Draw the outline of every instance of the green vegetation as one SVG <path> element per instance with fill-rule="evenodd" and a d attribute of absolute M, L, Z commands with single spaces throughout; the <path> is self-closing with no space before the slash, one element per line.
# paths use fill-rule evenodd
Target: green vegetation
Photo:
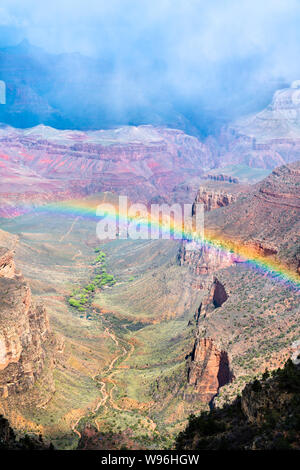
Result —
<path fill-rule="evenodd" d="M 86 312 L 87 307 L 89 307 L 93 298 L 95 292 L 97 288 L 102 288 L 106 286 L 112 287 L 116 282 L 116 281 L 113 275 L 106 272 L 106 254 L 99 248 L 95 249 L 95 251 L 98 255 L 92 263 L 95 267 L 94 277 L 91 282 L 82 288 L 78 288 L 73 291 L 68 299 L 69 305 L 74 308 L 81 312 Z"/>

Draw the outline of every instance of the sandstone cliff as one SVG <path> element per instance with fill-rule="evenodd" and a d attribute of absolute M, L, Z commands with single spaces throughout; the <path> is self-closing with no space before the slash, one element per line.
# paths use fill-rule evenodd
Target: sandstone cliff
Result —
<path fill-rule="evenodd" d="M 22 394 L 30 390 L 43 373 L 47 375 L 47 386 L 48 392 L 55 391 L 51 372 L 54 362 L 53 350 L 56 346 L 56 341 L 50 329 L 47 315 L 45 309 L 42 305 L 37 305 L 32 301 L 30 288 L 20 273 L 15 272 L 12 250 L 1 248 L 0 253 L 0 378 L 0 395 L 3 400 L 1 404 L 5 408 L 5 400 L 13 399 L 18 395 L 20 403 L 22 399 Z"/>
<path fill-rule="evenodd" d="M 183 242 L 178 252 L 177 259 L 179 264 L 188 266 L 191 271 L 195 274 L 194 287 L 201 289 L 211 284 L 211 277 L 216 271 L 234 265 L 235 262 L 238 262 L 239 257 L 233 253 L 226 252 L 216 246 L 211 246 L 207 244 L 200 244 L 192 242 Z"/>
<path fill-rule="evenodd" d="M 233 195 L 233 194 L 216 191 L 207 190 L 206 188 L 200 187 L 197 193 L 194 204 L 200 203 L 204 205 L 204 211 L 210 211 L 222 207 L 227 206 L 232 203 L 236 201 L 238 195 Z M 194 215 L 194 210 L 193 213 Z"/>
<path fill-rule="evenodd" d="M 207 295 L 203 300 L 195 313 L 195 318 L 197 327 L 195 341 L 193 349 L 187 359 L 188 373 L 188 383 L 193 386 L 201 401 L 208 402 L 218 393 L 220 387 L 230 382 L 233 376 L 230 367 L 229 358 L 227 352 L 218 346 L 213 338 L 206 336 L 205 331 L 202 330 L 202 319 L 207 319 L 210 314 L 216 309 L 220 307 L 227 300 L 228 296 L 224 287 L 217 278 L 214 278 Z"/>
<path fill-rule="evenodd" d="M 277 169 L 262 182 L 254 187 L 251 193 L 245 194 L 233 204 L 205 213 L 205 230 L 213 228 L 222 240 L 228 240 L 232 242 L 228 250 L 218 248 L 218 242 L 214 245 L 185 242 L 181 245 L 178 255 L 179 264 L 188 266 L 194 277 L 192 287 L 207 292 L 195 313 L 197 328 L 193 350 L 188 359 L 188 381 L 201 396 L 204 401 L 217 394 L 220 388 L 218 374 L 220 370 L 226 370 L 224 384 L 229 383 L 233 375 L 238 379 L 222 389 L 216 401 L 226 402 L 226 396 L 230 401 L 239 388 L 243 376 L 281 365 L 291 351 L 291 345 L 299 331 L 297 319 L 299 312 L 298 295 L 283 289 L 270 279 L 262 278 L 260 273 L 250 269 L 240 256 L 234 254 L 235 248 L 245 247 L 253 258 L 260 256 L 272 258 L 299 269 L 299 169 L 299 163 L 295 162 Z"/>
<path fill-rule="evenodd" d="M 13 257 L 13 251 L 7 249 L 3 247 L 0 247 L 0 277 L 11 278 L 13 278 L 16 274 L 15 265 Z"/>
<path fill-rule="evenodd" d="M 200 318 L 206 318 L 210 313 L 214 311 L 214 309 L 222 306 L 224 302 L 228 299 L 227 293 L 222 283 L 215 277 L 209 290 L 208 294 L 201 303 L 196 313 L 195 314 L 195 318 L 198 323 Z"/>
<path fill-rule="evenodd" d="M 244 117 L 222 129 L 222 130 L 216 139 L 209 137 L 205 143 L 210 149 L 211 154 L 214 155 L 215 167 L 241 164 L 257 168 L 272 168 L 299 160 L 300 156 L 300 98 L 299 81 L 297 85 L 293 84 L 288 88 L 276 91 L 270 105 L 258 113 L 253 115 Z"/>
<path fill-rule="evenodd" d="M 102 191 L 109 191 L 125 194 L 132 200 L 148 202 L 154 197 L 163 197 L 171 193 L 174 187 L 194 176 L 203 175 L 203 168 L 209 166 L 210 154 L 206 146 L 196 138 L 176 129 L 157 128 L 152 126 L 126 127 L 110 130 L 88 131 L 86 132 L 59 130 L 44 126 L 38 126 L 31 129 L 23 130 L 6 127 L 0 129 L 0 174 L 1 180 L 0 197 L 1 207 L 0 214 L 5 217 L 13 217 L 27 210 L 27 206 L 82 196 Z"/>
<path fill-rule="evenodd" d="M 209 402 L 217 394 L 220 387 L 230 382 L 232 375 L 230 368 L 229 360 L 226 351 L 218 349 L 212 339 L 204 337 L 205 338 L 197 338 L 195 342 L 194 349 L 191 355 L 191 363 L 188 372 L 188 383 L 194 386 L 196 392 L 199 396 L 200 401 L 205 402 Z"/>

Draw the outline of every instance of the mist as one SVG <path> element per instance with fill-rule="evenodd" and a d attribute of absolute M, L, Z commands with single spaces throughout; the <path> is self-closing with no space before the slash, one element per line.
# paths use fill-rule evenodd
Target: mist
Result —
<path fill-rule="evenodd" d="M 53 0 L 51 4 L 34 0 L 2 0 L 0 8 L 0 47 L 8 51 L 26 38 L 31 45 L 46 51 L 43 60 L 41 51 L 27 50 L 41 67 L 42 78 L 49 74 L 52 86 L 40 87 L 39 93 L 66 121 L 68 125 L 97 128 L 123 124 L 151 123 L 178 126 L 193 132 L 206 134 L 228 121 L 236 119 L 241 115 L 257 111 L 268 104 L 275 89 L 289 85 L 292 80 L 300 78 L 300 3 L 295 0 L 247 1 L 149 0 Z M 60 65 L 47 69 L 46 60 L 50 64 L 55 55 Z M 81 112 L 85 112 L 86 122 L 74 100 L 74 94 L 80 98 Z M 33 86 L 28 75 L 28 86 Z"/>

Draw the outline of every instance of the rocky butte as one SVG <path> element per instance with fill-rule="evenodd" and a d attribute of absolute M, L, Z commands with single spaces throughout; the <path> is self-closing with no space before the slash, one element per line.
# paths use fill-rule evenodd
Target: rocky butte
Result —
<path fill-rule="evenodd" d="M 50 330 L 46 309 L 34 301 L 27 281 L 15 269 L 14 250 L 18 237 L 0 232 L 0 379 L 1 411 L 16 429 L 25 429 L 18 421 L 20 406 L 32 420 L 32 429 L 37 429 L 40 416 L 35 414 L 37 407 L 43 407 L 43 417 L 52 433 L 53 411 L 62 411 L 54 434 L 60 446 L 73 446 L 79 437 L 84 448 L 81 431 L 85 428 L 87 438 L 99 446 L 99 426 L 112 424 L 115 417 L 123 421 L 124 433 L 115 433 L 117 445 L 122 446 L 124 434 L 128 434 L 127 421 L 122 414 L 135 418 L 137 433 L 130 434 L 130 444 L 137 445 L 139 433 L 161 431 L 183 422 L 191 410 L 232 402 L 249 378 L 282 365 L 295 350 L 299 336 L 299 295 L 267 275 L 251 269 L 235 252 L 241 246 L 289 267 L 296 274 L 299 270 L 299 162 L 291 162 L 298 156 L 298 88 L 294 86 L 275 95 L 271 107 L 244 123 L 236 123 L 223 131 L 217 139 L 208 138 L 204 144 L 180 131 L 150 126 L 127 127 L 106 131 L 61 131 L 43 126 L 22 130 L 4 127 L 0 131 L 1 215 L 12 217 L 25 212 L 28 206 L 106 191 L 127 195 L 133 200 L 186 202 L 186 196 L 205 205 L 205 229 L 231 244 L 232 250 L 182 243 L 179 249 L 173 241 L 152 240 L 138 244 L 131 240 L 123 244 L 108 242 L 104 248 L 110 268 L 119 280 L 113 288 L 97 291 L 86 312 L 74 311 L 66 301 L 73 286 L 89 286 L 94 250 L 100 250 L 91 225 L 78 223 L 70 216 L 61 220 L 61 224 L 48 215 L 38 218 L 31 214 L 7 221 L 7 226 L 22 239 L 17 261 L 23 263 L 22 270 L 31 281 L 36 295 L 44 294 L 55 329 L 64 333 L 68 346 L 60 377 L 56 382 L 60 387 L 56 395 L 52 373 L 59 354 L 58 340 Z M 218 169 L 217 175 L 223 175 L 221 165 L 238 164 L 249 167 L 273 169 L 269 176 L 254 186 L 242 185 L 228 177 L 201 179 L 211 168 Z M 268 399 L 268 382 L 261 384 L 264 391 L 252 404 L 252 385 L 236 406 L 242 427 L 260 413 L 259 408 Z M 11 431 L 7 422 L 0 421 L 6 442 L 11 441 Z M 275 139 L 272 131 L 265 134 L 259 129 L 275 125 L 281 138 Z M 278 410 L 291 410 L 289 403 Z M 290 123 L 288 108 L 295 116 Z M 58 401 L 66 393 L 67 401 Z M 91 395 L 91 402 L 81 403 Z"/>

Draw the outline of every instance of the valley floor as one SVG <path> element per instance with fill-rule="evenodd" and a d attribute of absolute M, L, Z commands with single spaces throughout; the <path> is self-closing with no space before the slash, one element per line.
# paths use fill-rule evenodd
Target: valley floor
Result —
<path fill-rule="evenodd" d="M 52 441 L 55 447 L 62 449 L 76 448 L 78 444 L 82 447 L 113 448 L 117 447 L 146 448 L 169 447 L 178 431 L 185 424 L 187 415 L 196 407 L 181 400 L 186 380 L 185 356 L 193 344 L 192 328 L 187 324 L 200 300 L 198 291 L 191 296 L 189 289 L 190 283 L 188 271 L 177 266 L 175 260 L 179 245 L 172 241 L 113 241 L 100 246 L 107 255 L 107 263 L 117 282 L 114 286 L 96 290 L 91 304 L 86 312 L 81 312 L 70 306 L 67 300 L 74 287 L 81 287 L 87 284 L 93 276 L 95 251 L 99 243 L 95 235 L 95 221 L 61 217 L 55 220 L 48 215 L 42 216 L 26 215 L 10 220 L 2 220 L 1 228 L 19 236 L 19 242 L 16 247 L 16 263 L 30 283 L 34 297 L 46 305 L 52 328 L 57 335 L 64 338 L 63 352 L 54 368 L 55 392 L 47 403 L 30 403 L 30 396 L 11 410 L 11 406 L 4 407 L 4 413 L 8 416 L 13 427 L 21 433 L 27 432 L 40 433 Z M 174 380 L 178 388 L 174 397 Z M 37 383 L 34 387 L 43 387 L 43 383 Z"/>
<path fill-rule="evenodd" d="M 50 396 L 44 393 L 45 382 L 41 379 L 35 383 L 34 390 L 14 402 L 2 400 L 0 412 L 9 418 L 10 424 L 21 436 L 25 433 L 41 434 L 59 449 L 112 449 L 117 448 L 152 449 L 171 448 L 178 433 L 186 424 L 188 416 L 208 409 L 208 404 L 188 381 L 188 360 L 194 347 L 196 326 L 194 316 L 208 291 L 194 288 L 195 276 L 190 268 L 177 262 L 179 242 L 168 240 L 117 240 L 100 243 L 96 236 L 96 221 L 89 218 L 51 215 L 39 213 L 1 220 L 1 228 L 18 237 L 18 244 L 13 240 L 16 264 L 29 282 L 34 298 L 46 306 L 52 329 L 61 342 L 60 352 L 56 360 L 54 371 L 55 391 Z M 219 349 L 227 352 L 234 375 L 232 382 L 221 388 L 215 400 L 216 407 L 231 402 L 254 376 L 283 365 L 289 354 L 291 344 L 299 338 L 299 298 L 296 293 L 242 264 L 219 270 L 218 277 L 226 289 L 228 300 L 201 319 L 200 326 L 206 337 L 213 338 Z M 84 289 L 95 277 L 95 260 L 100 251 L 106 254 L 107 272 L 117 281 L 112 285 L 103 285 L 88 292 L 85 308 L 72 307 L 69 302 L 72 292 Z M 48 398 L 36 401 L 35 397 L 44 395 Z"/>

